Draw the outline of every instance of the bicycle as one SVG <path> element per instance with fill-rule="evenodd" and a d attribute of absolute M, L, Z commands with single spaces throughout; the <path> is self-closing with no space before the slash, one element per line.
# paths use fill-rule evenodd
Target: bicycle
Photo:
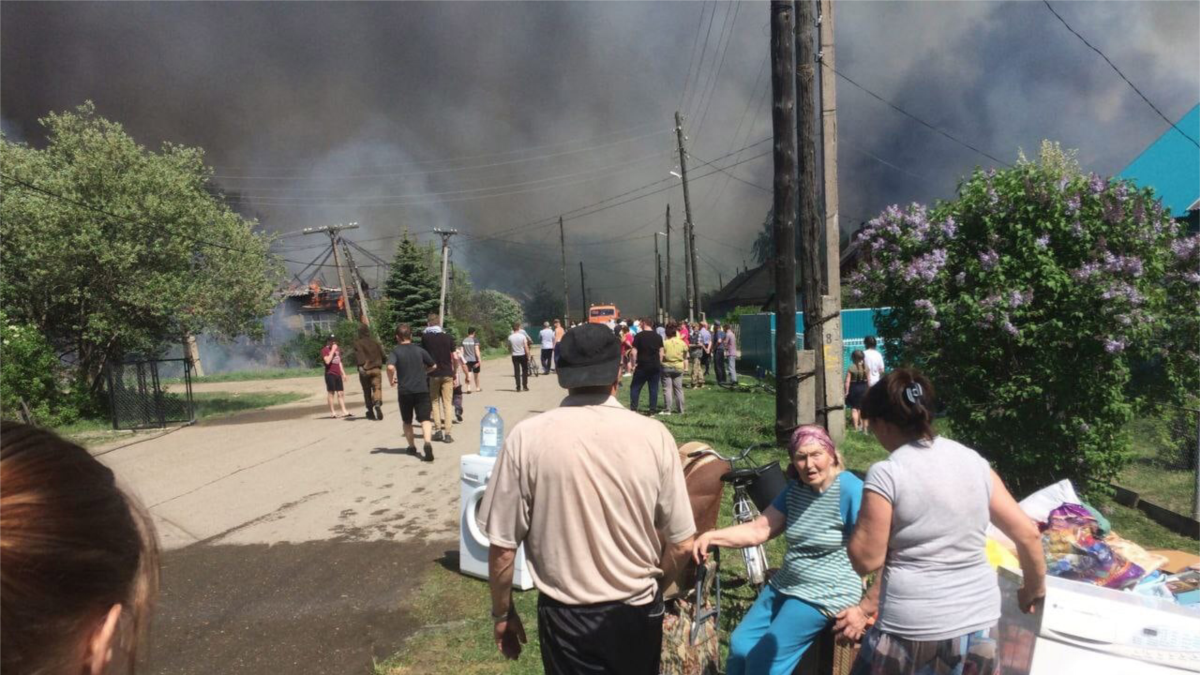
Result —
<path fill-rule="evenodd" d="M 760 367 L 756 367 L 754 382 L 745 383 L 745 377 L 737 381 L 732 381 L 728 378 L 722 381 L 718 381 L 717 385 L 722 388 L 731 391 L 746 392 L 763 391 L 769 394 L 774 395 L 776 391 L 773 373 Z"/>
<path fill-rule="evenodd" d="M 735 457 L 726 457 L 712 449 L 708 448 L 689 453 L 689 459 L 708 454 L 729 464 L 731 470 L 721 476 L 721 481 L 734 486 L 733 511 L 735 523 L 740 524 L 751 522 L 760 515 L 760 508 L 766 508 L 786 485 L 786 478 L 775 462 L 760 466 L 737 467 L 737 463 L 745 461 L 753 450 L 764 447 L 773 447 L 772 443 L 763 442 L 750 445 Z M 741 549 L 747 573 L 747 581 L 759 591 L 766 582 L 767 562 L 764 546 L 758 545 Z"/>

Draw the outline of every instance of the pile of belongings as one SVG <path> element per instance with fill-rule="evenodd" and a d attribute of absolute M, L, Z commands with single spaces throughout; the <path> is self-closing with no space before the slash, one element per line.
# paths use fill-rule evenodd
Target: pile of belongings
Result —
<path fill-rule="evenodd" d="M 1048 574 L 1085 583 L 1147 595 L 1189 606 L 1200 612 L 1200 571 L 1186 569 L 1172 575 L 1160 569 L 1169 562 L 1166 556 L 1151 552 L 1111 531 L 1111 525 L 1104 516 L 1078 497 L 1070 481 L 1065 480 L 1038 491 L 1020 502 L 1021 509 L 1037 523 L 1041 533 Z M 1016 568 L 1015 544 L 992 526 L 989 530 L 988 555 L 993 564 Z"/>

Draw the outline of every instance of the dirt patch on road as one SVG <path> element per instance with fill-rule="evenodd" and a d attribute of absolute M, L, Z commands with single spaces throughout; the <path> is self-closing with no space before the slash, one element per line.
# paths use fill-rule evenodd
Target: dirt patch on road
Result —
<path fill-rule="evenodd" d="M 370 672 L 373 659 L 383 659 L 399 649 L 418 626 L 410 605 L 426 572 L 455 542 L 323 541 L 294 544 L 231 546 L 226 545 L 196 546 L 166 553 L 163 558 L 162 593 L 152 627 L 145 673 L 181 675 L 263 675 L 284 672 L 294 675 L 359 675 Z"/>

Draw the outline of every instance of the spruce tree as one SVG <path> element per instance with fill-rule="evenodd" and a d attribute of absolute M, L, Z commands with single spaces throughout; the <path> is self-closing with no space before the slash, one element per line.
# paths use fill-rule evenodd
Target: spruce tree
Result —
<path fill-rule="evenodd" d="M 405 233 L 397 247 L 384 288 L 384 295 L 387 302 L 390 332 L 401 323 L 409 323 L 414 329 L 425 325 L 429 314 L 439 311 L 439 287 L 437 278 L 430 269 L 427 252 Z"/>

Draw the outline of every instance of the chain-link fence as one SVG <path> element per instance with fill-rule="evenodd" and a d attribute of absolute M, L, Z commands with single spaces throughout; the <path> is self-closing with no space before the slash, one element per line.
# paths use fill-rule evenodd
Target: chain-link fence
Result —
<path fill-rule="evenodd" d="M 109 365 L 107 372 L 108 394 L 114 429 L 160 428 L 174 422 L 190 422 L 194 420 L 194 408 L 191 385 L 192 364 L 186 359 L 157 359 L 128 361 Z"/>

